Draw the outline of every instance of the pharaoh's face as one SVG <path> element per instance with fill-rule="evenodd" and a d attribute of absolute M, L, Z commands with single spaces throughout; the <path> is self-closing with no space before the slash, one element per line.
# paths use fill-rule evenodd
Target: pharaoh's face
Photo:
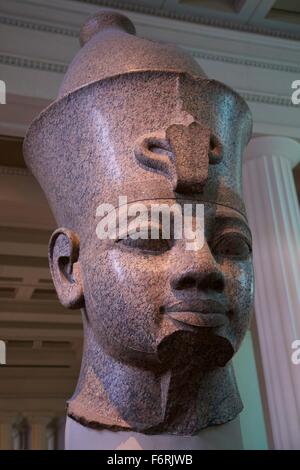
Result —
<path fill-rule="evenodd" d="M 89 95 L 89 114 L 86 118 L 89 127 L 86 131 L 87 146 L 94 142 L 94 147 L 85 158 L 86 189 L 93 180 L 93 204 L 90 218 L 81 240 L 80 259 L 83 281 L 86 315 L 97 342 L 112 355 L 123 361 L 133 361 L 143 365 L 162 364 L 168 365 L 194 361 L 199 364 L 224 365 L 238 348 L 248 326 L 253 294 L 253 280 L 250 231 L 235 198 L 240 192 L 240 166 L 241 154 L 249 135 L 249 117 L 236 95 L 219 85 L 196 83 L 192 80 L 154 74 L 142 79 L 137 76 L 133 95 L 132 84 L 128 78 L 113 82 Z M 111 203 L 115 208 L 118 195 L 128 196 L 131 201 L 142 201 L 150 210 L 151 204 L 160 202 L 170 206 L 177 202 L 183 210 L 185 203 L 204 204 L 203 244 L 196 249 L 188 249 L 184 233 L 178 239 L 171 227 L 170 238 L 159 237 L 154 240 L 149 237 L 133 239 L 129 232 L 105 241 L 96 237 L 96 210 L 100 201 Z M 150 234 L 152 221 L 150 216 L 145 230 Z M 90 197 L 87 190 L 82 197 Z M 122 100 L 118 100 L 121 88 Z"/>
<path fill-rule="evenodd" d="M 176 221 L 171 217 L 170 238 L 163 238 L 163 229 L 160 224 L 158 239 L 151 239 L 151 230 L 157 228 L 150 215 L 151 204 L 163 203 L 173 207 L 175 200 L 143 201 L 149 210 L 149 220 L 146 224 L 147 235 L 143 238 L 132 238 L 130 231 L 130 218 L 127 234 L 121 233 L 113 239 L 104 241 L 97 240 L 84 272 L 86 308 L 98 341 L 109 349 L 110 353 L 125 361 L 136 360 L 148 363 L 181 361 L 185 355 L 187 360 L 200 362 L 205 357 L 216 365 L 224 365 L 238 348 L 248 326 L 253 292 L 253 279 L 251 249 L 251 235 L 246 221 L 240 213 L 224 206 L 204 203 L 204 239 L 201 247 L 188 248 L 191 241 L 184 236 L 180 239 L 175 239 L 173 226 Z M 180 208 L 190 201 L 180 200 Z M 192 218 L 198 217 L 195 210 Z"/>

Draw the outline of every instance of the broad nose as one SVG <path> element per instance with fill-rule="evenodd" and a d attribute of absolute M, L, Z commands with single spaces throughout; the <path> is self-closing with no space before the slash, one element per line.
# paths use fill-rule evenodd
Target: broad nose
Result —
<path fill-rule="evenodd" d="M 172 289 L 177 290 L 196 288 L 201 291 L 213 290 L 219 292 L 223 292 L 225 287 L 225 277 L 218 264 L 215 260 L 206 241 L 205 244 L 200 251 L 185 251 L 185 257 L 184 255 L 185 262 L 180 264 L 180 266 L 172 276 L 170 281 Z"/>

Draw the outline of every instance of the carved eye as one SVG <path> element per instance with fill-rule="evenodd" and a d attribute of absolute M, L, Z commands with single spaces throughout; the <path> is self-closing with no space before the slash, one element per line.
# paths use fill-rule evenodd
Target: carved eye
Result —
<path fill-rule="evenodd" d="M 249 242 L 245 237 L 240 234 L 235 233 L 231 233 L 223 236 L 214 244 L 212 249 L 214 254 L 217 256 L 220 256 L 232 258 L 246 259 L 250 255 L 252 251 L 251 246 Z"/>
<path fill-rule="evenodd" d="M 146 229 L 142 229 L 142 231 L 137 234 L 135 231 L 132 235 L 129 233 L 124 237 L 117 239 L 116 242 L 126 247 L 139 250 L 144 253 L 154 254 L 158 254 L 164 252 L 172 248 L 174 242 L 172 238 L 163 238 L 162 230 L 160 228 L 158 234 L 158 238 L 151 237 L 151 226 Z"/>
<path fill-rule="evenodd" d="M 154 254 L 158 254 L 169 250 L 172 246 L 172 240 L 158 239 L 157 240 L 151 239 L 140 239 L 142 238 L 134 239 L 129 237 L 125 239 L 119 240 L 117 241 L 126 247 L 140 250 L 144 253 Z"/>

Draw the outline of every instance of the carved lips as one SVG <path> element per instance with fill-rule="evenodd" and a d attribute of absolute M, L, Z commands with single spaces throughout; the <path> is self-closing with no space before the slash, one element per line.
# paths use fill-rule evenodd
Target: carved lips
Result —
<path fill-rule="evenodd" d="M 227 311 L 222 304 L 216 301 L 207 299 L 208 300 L 195 301 L 187 303 L 183 302 L 179 302 L 165 308 L 165 314 L 173 320 L 193 326 L 200 327 L 217 327 L 222 326 L 228 322 Z"/>

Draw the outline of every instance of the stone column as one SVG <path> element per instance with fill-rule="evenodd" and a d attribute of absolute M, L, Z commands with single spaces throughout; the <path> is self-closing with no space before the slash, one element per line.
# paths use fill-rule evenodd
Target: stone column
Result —
<path fill-rule="evenodd" d="M 22 415 L 18 415 L 13 425 L 12 435 L 13 441 L 13 449 L 16 450 L 24 450 L 28 448 L 28 424 L 26 420 L 27 419 L 24 419 Z"/>
<path fill-rule="evenodd" d="M 29 448 L 32 450 L 48 450 L 48 426 L 51 421 L 54 417 L 49 415 L 36 413 L 30 413 L 25 415 L 27 419 L 30 427 L 30 443 Z"/>
<path fill-rule="evenodd" d="M 283 137 L 259 137 L 251 140 L 246 150 L 244 169 L 244 194 L 250 226 L 252 230 L 255 277 L 255 311 L 271 424 L 274 445 L 275 449 L 299 449 L 300 443 L 300 365 L 293 364 L 291 357 L 293 352 L 292 345 L 293 341 L 300 339 L 300 214 L 292 171 L 293 167 L 300 161 L 300 145 L 294 140 Z"/>
<path fill-rule="evenodd" d="M 1 412 L 0 415 L 0 450 L 12 450 L 13 448 L 13 439 L 12 435 L 13 425 L 16 418 L 15 414 L 7 412 Z"/>
<path fill-rule="evenodd" d="M 47 450 L 56 450 L 57 446 L 58 428 L 58 419 L 53 419 L 51 422 L 50 420 L 46 430 L 47 444 Z"/>

